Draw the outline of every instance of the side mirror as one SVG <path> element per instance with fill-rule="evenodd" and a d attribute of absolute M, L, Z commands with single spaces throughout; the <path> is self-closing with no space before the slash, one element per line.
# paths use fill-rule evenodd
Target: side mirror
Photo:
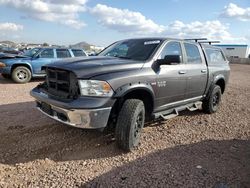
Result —
<path fill-rule="evenodd" d="M 179 64 L 181 63 L 181 59 L 180 55 L 167 55 L 163 58 L 165 59 L 158 59 L 157 62 L 159 65 L 172 65 Z"/>

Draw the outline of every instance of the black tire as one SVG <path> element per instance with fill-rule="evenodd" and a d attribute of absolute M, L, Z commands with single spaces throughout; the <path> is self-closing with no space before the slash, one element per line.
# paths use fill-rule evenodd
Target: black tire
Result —
<path fill-rule="evenodd" d="M 12 77 L 13 81 L 15 81 L 17 83 L 26 83 L 30 81 L 32 77 L 31 74 L 31 72 L 27 67 L 21 66 L 17 67 L 12 71 Z"/>
<path fill-rule="evenodd" d="M 216 85 L 213 85 L 210 90 L 208 95 L 203 101 L 202 107 L 204 112 L 210 114 L 215 113 L 218 109 L 219 105 L 221 101 L 221 97 L 222 95 L 220 86 Z"/>
<path fill-rule="evenodd" d="M 1 74 L 3 78 L 8 79 L 10 79 L 12 77 L 8 74 Z"/>
<path fill-rule="evenodd" d="M 137 146 L 138 146 L 140 138 L 141 132 L 143 128 L 145 120 L 145 111 L 144 104 L 141 100 L 135 99 L 129 99 L 124 102 L 124 103 L 122 107 L 118 116 L 115 133 L 116 140 L 118 147 L 126 151 L 130 151 Z"/>

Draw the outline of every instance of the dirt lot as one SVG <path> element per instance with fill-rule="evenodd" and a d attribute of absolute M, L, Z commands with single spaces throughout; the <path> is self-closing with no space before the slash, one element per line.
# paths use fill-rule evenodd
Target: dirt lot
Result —
<path fill-rule="evenodd" d="M 139 149 L 131 153 L 123 153 L 117 149 L 111 135 L 94 131 L 84 130 L 68 127 L 49 119 L 36 110 L 34 101 L 29 95 L 29 91 L 38 84 L 39 80 L 23 85 L 15 84 L 0 77 L 0 187 L 134 187 L 237 187 L 250 187 L 250 75 L 250 65 L 232 65 L 230 82 L 218 113 L 211 115 L 207 115 L 200 112 L 184 112 L 179 116 L 166 122 L 148 125 L 144 130 L 142 137 L 142 143 Z"/>

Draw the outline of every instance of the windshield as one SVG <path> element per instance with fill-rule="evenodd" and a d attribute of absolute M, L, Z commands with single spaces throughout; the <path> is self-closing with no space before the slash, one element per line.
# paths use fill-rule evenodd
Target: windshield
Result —
<path fill-rule="evenodd" d="M 40 49 L 41 48 L 33 48 L 33 49 L 25 51 L 23 55 L 26 56 L 32 57 L 33 55 L 37 53 Z"/>
<path fill-rule="evenodd" d="M 162 40 L 156 39 L 158 40 L 142 39 L 131 39 L 125 41 L 117 42 L 113 44 L 107 48 L 102 51 L 98 56 L 110 56 L 127 59 L 137 60 L 141 60 L 143 61 L 148 59 L 153 53 L 157 47 L 161 44 Z"/>

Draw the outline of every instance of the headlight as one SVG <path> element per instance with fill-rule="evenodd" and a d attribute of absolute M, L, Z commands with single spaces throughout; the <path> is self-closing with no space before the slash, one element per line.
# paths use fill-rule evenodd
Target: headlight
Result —
<path fill-rule="evenodd" d="M 113 91 L 111 87 L 108 83 L 104 81 L 94 80 L 79 80 L 79 84 L 81 95 L 86 96 L 92 96 L 107 97 L 111 97 L 113 95 Z"/>
<path fill-rule="evenodd" d="M 6 67 L 6 64 L 1 62 L 0 63 L 0 68 Z"/>

